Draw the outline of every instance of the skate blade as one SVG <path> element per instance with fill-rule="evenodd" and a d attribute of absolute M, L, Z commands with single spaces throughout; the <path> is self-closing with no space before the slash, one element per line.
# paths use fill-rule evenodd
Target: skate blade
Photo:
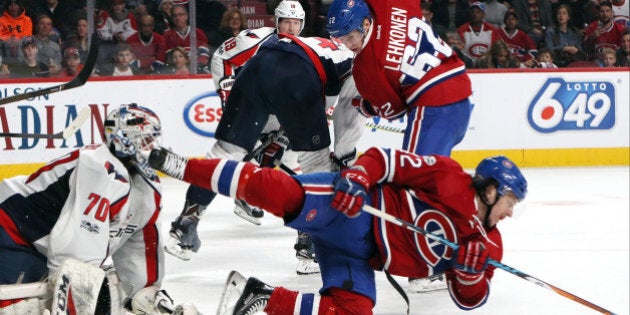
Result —
<path fill-rule="evenodd" d="M 182 249 L 179 245 L 179 240 L 171 237 L 166 243 L 164 246 L 164 249 L 167 253 L 180 259 L 186 261 L 190 260 L 192 255 L 191 250 L 186 249 Z"/>
<path fill-rule="evenodd" d="M 235 207 L 234 212 L 236 215 L 253 224 L 257 225 L 261 225 L 261 222 L 259 218 L 256 218 L 249 215 L 239 207 Z"/>
<path fill-rule="evenodd" d="M 238 272 L 236 271 L 231 271 L 226 280 L 217 311 L 216 315 L 221 315 L 232 314 L 234 310 L 234 306 L 242 293 L 247 282 L 247 279 Z"/>
<path fill-rule="evenodd" d="M 298 263 L 296 269 L 296 273 L 299 275 L 305 275 L 318 274 L 320 273 L 320 269 L 318 263 L 317 263 L 312 260 L 304 260 L 298 259 Z"/>

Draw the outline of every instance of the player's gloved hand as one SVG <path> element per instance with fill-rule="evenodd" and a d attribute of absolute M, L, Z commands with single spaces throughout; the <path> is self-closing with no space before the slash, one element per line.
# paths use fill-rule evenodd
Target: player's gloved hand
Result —
<path fill-rule="evenodd" d="M 477 239 L 473 239 L 463 243 L 459 248 L 457 252 L 457 257 L 454 265 L 454 269 L 458 279 L 461 282 L 465 284 L 473 284 L 480 280 L 484 275 L 484 271 L 487 266 L 489 257 L 486 243 L 484 239 L 479 238 Z"/>
<path fill-rule="evenodd" d="M 351 218 L 355 218 L 359 215 L 367 196 L 367 192 L 369 189 L 369 181 L 367 175 L 362 167 L 360 168 L 349 168 L 344 170 L 337 174 L 333 182 L 335 191 L 333 199 L 331 203 L 332 207 L 342 212 L 347 216 Z"/>
<path fill-rule="evenodd" d="M 258 162 L 261 167 L 276 167 L 275 162 L 280 161 L 283 155 L 289 144 L 289 140 L 282 132 L 278 131 L 272 131 L 271 133 L 265 134 L 261 137 L 261 142 L 265 143 L 270 138 L 275 138 L 260 154 L 255 157 L 256 161 Z"/>
<path fill-rule="evenodd" d="M 198 236 L 197 229 L 199 221 L 199 217 L 203 214 L 203 210 L 198 208 L 188 208 L 191 210 L 184 213 L 182 213 L 176 220 L 171 223 L 171 228 L 169 233 L 170 237 L 164 248 L 166 252 L 174 256 L 183 260 L 190 260 L 192 253 L 197 253 L 201 245 L 201 242 Z"/>
<path fill-rule="evenodd" d="M 362 115 L 369 118 L 370 117 L 377 116 L 379 112 L 375 109 L 373 107 L 368 101 L 360 97 L 356 97 L 358 98 L 353 98 L 351 101 L 351 105 L 357 109 Z"/>
<path fill-rule="evenodd" d="M 356 159 L 356 148 L 354 148 L 353 151 L 338 157 L 334 152 L 331 152 L 329 157 L 333 163 L 333 167 L 335 167 L 337 171 L 338 170 L 343 170 L 347 168 L 353 164 Z"/>
<path fill-rule="evenodd" d="M 221 104 L 224 109 L 228 97 L 235 80 L 234 81 L 234 76 L 227 76 L 220 79 L 219 84 L 219 88 L 217 92 L 221 100 Z"/>
<path fill-rule="evenodd" d="M 150 286 L 137 291 L 126 304 L 126 308 L 134 314 L 149 315 L 147 314 L 156 315 L 174 314 L 181 315 L 194 315 L 199 314 L 196 308 L 194 305 L 188 304 L 184 304 L 175 306 L 172 299 L 165 290 L 160 290 L 158 287 Z"/>

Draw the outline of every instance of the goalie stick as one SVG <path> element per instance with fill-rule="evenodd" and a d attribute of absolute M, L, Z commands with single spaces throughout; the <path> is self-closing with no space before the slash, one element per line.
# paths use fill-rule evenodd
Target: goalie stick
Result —
<path fill-rule="evenodd" d="M 26 133 L 0 133 L 0 137 L 12 137 L 25 138 L 62 139 L 66 139 L 75 134 L 81 127 L 90 116 L 90 107 L 84 107 L 79 113 L 75 119 L 69 123 L 69 124 L 65 129 L 60 132 L 52 134 Z"/>
<path fill-rule="evenodd" d="M 72 80 L 66 83 L 42 89 L 20 94 L 13 95 L 5 98 L 0 99 L 0 106 L 19 101 L 40 96 L 54 93 L 78 87 L 84 85 L 90 76 L 95 66 L 98 55 L 98 36 L 92 33 L 91 37 L 89 50 L 87 58 L 83 68 Z"/>
<path fill-rule="evenodd" d="M 586 300 L 537 278 L 527 274 L 514 268 L 492 259 L 488 259 L 488 264 L 503 270 L 541 287 L 552 291 L 564 297 L 586 306 L 603 314 L 609 314 L 614 315 L 615 313 Z M 383 219 L 387 221 L 415 232 L 421 234 L 430 239 L 438 242 L 455 250 L 459 249 L 459 245 L 432 233 L 413 224 L 372 207 L 368 205 L 364 205 L 362 209 L 363 211 Z"/>

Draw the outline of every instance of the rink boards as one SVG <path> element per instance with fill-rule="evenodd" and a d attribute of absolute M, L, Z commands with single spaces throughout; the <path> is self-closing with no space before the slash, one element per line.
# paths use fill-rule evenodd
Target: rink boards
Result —
<path fill-rule="evenodd" d="M 453 157 L 468 168 L 472 167 L 483 157 L 493 154 L 506 154 L 521 166 L 576 166 L 629 165 L 630 72 L 625 68 L 608 71 L 592 71 L 582 70 L 570 72 L 548 71 L 476 72 L 470 73 L 473 86 L 472 102 L 474 107 L 466 138 L 454 149 Z M 92 113 L 91 118 L 76 135 L 65 140 L 0 138 L 0 178 L 30 172 L 46 161 L 64 154 L 84 145 L 101 142 L 103 116 L 120 104 L 133 102 L 152 108 L 161 117 L 164 131 L 163 143 L 177 152 L 189 156 L 203 156 L 212 144 L 214 132 L 222 113 L 219 100 L 210 76 L 159 77 L 141 76 L 128 79 L 92 78 L 84 87 L 0 107 L 0 132 L 56 133 L 62 130 L 83 107 L 89 106 Z M 377 118 L 366 119 L 366 129 L 358 145 L 359 152 L 373 146 L 397 148 L 401 145 L 406 122 L 404 118 L 391 121 Z M 0 84 L 0 98 L 51 86 L 60 82 L 13 80 L 3 80 Z"/>

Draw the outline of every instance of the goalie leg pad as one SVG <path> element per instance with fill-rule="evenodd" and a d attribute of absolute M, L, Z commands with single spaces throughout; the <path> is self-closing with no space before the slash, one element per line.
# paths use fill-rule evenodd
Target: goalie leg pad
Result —
<path fill-rule="evenodd" d="M 99 300 L 99 295 L 104 285 L 105 275 L 105 271 L 97 267 L 72 259 L 66 259 L 59 270 L 57 271 L 52 279 L 53 293 L 52 314 L 66 314 L 71 312 L 69 310 L 74 309 L 76 314 L 94 314 Z"/>
<path fill-rule="evenodd" d="M 50 312 L 47 307 L 50 303 L 50 299 L 48 299 L 41 297 L 31 297 L 31 298 L 11 300 L 0 300 L 0 315 L 30 314 L 49 314 Z"/>

